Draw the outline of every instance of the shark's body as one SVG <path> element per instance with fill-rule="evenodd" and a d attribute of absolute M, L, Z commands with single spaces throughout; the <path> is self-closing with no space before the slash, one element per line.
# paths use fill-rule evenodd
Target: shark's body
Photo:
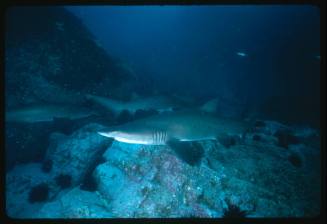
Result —
<path fill-rule="evenodd" d="M 117 115 L 123 111 L 129 111 L 129 112 L 134 114 L 137 110 L 156 110 L 160 112 L 163 111 L 172 111 L 176 106 L 176 102 L 172 99 L 168 97 L 162 96 L 155 96 L 137 99 L 132 101 L 120 101 L 112 99 L 105 97 L 98 96 L 87 94 L 86 98 L 98 104 L 111 111 L 116 115 Z"/>
<path fill-rule="evenodd" d="M 248 125 L 242 122 L 229 119 L 218 118 L 203 112 L 197 111 L 180 111 L 167 114 L 161 114 L 146 118 L 134 121 L 118 126 L 111 127 L 105 130 L 98 132 L 101 135 L 112 138 L 118 141 L 135 144 L 156 145 L 166 145 L 169 141 L 174 140 L 183 142 L 188 141 L 213 140 L 217 139 L 217 137 L 229 135 L 239 135 L 247 131 Z"/>
<path fill-rule="evenodd" d="M 95 112 L 86 108 L 74 106 L 62 105 L 50 105 L 38 105 L 28 106 L 14 110 L 10 110 L 5 112 L 5 118 L 6 122 L 20 122 L 29 123 L 42 122 L 53 121 L 54 118 L 78 119 L 91 116 L 97 114 Z"/>
<path fill-rule="evenodd" d="M 179 96 L 168 96 L 160 95 L 137 99 L 125 102 L 126 101 L 121 101 L 115 100 L 105 97 L 98 96 L 87 94 L 86 98 L 100 105 L 108 110 L 112 111 L 114 115 L 118 115 L 123 111 L 127 111 L 133 114 L 139 110 L 155 110 L 159 112 L 164 112 L 177 110 L 194 107 L 194 102 L 189 99 L 185 99 Z M 206 112 L 210 112 L 211 113 L 216 111 L 217 107 L 217 100 L 213 99 L 205 103 L 200 109 Z"/>

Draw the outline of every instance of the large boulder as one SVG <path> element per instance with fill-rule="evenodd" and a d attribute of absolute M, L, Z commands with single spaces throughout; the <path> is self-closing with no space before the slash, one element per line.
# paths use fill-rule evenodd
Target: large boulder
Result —
<path fill-rule="evenodd" d="M 205 217 L 217 216 L 218 213 L 201 201 L 201 195 L 205 189 L 204 185 L 209 183 L 210 181 L 216 183 L 219 190 L 219 178 L 216 173 L 206 167 L 192 167 L 185 163 L 176 156 L 173 151 L 164 146 L 146 146 L 136 145 L 114 142 L 112 146 L 105 152 L 104 156 L 107 160 L 107 162 L 97 167 L 94 174 L 99 186 L 98 190 L 104 197 L 111 201 L 111 206 L 113 217 L 190 217 L 192 216 Z M 216 206 L 221 208 L 219 202 Z"/>
<path fill-rule="evenodd" d="M 40 208 L 43 204 L 61 197 L 63 193 L 81 184 L 88 172 L 96 166 L 96 163 L 110 144 L 111 140 L 98 135 L 95 131 L 104 126 L 96 124 L 89 124 L 80 129 L 69 136 L 54 132 L 51 136 L 50 145 L 46 153 L 46 158 L 44 163 L 29 163 L 15 166 L 7 175 L 6 188 L 6 194 L 7 198 L 6 205 L 7 212 L 9 216 L 17 218 L 22 218 L 35 216 Z M 33 191 L 36 193 L 33 197 L 31 195 Z M 40 198 L 37 195 L 45 195 Z"/>
<path fill-rule="evenodd" d="M 52 202 L 43 205 L 38 212 L 34 214 L 33 218 L 111 218 L 112 216 L 109 209 L 109 202 L 105 199 L 97 192 L 92 192 L 84 191 L 78 188 L 74 188 L 64 194 L 58 199 Z"/>
<path fill-rule="evenodd" d="M 111 142 L 110 138 L 105 138 L 97 133 L 96 131 L 104 127 L 97 124 L 89 124 L 80 129 L 69 136 L 64 135 L 59 133 L 54 133 L 51 135 L 50 144 L 47 153 L 45 157 L 45 161 L 51 161 L 52 165 L 51 175 L 55 176 L 64 175 L 69 175 L 71 178 L 71 185 L 74 186 L 80 184 L 86 174 L 93 165 L 99 156 L 102 156 L 103 152 L 107 149 Z"/>
<path fill-rule="evenodd" d="M 17 165 L 7 174 L 6 189 L 7 198 L 6 203 L 7 212 L 10 217 L 21 218 L 32 217 L 36 215 L 43 204 L 61 198 L 64 193 L 81 184 L 88 172 L 95 167 L 99 157 L 101 157 L 104 151 L 110 146 L 111 140 L 101 136 L 95 131 L 104 126 L 93 124 L 89 124 L 80 129 L 69 136 L 58 133 L 52 133 L 50 141 L 50 145 L 46 153 L 46 158 L 44 163 L 32 163 L 24 165 Z M 49 213 L 41 213 L 48 217 Z M 67 212 L 72 216 L 74 214 Z"/>
<path fill-rule="evenodd" d="M 165 146 L 144 146 L 116 142 L 103 154 L 107 162 L 97 167 L 94 174 L 99 187 L 98 192 L 109 201 L 113 217 L 228 217 L 232 216 L 269 217 L 310 217 L 319 214 L 320 177 L 319 166 L 320 148 L 303 143 L 291 144 L 286 148 L 278 146 L 278 138 L 273 134 L 281 129 L 289 130 L 295 134 L 304 136 L 306 132 L 277 123 L 267 121 L 265 128 L 249 134 L 243 142 L 231 146 L 227 148 L 217 142 L 207 141 L 199 142 L 205 150 L 205 155 L 200 165 L 192 166 L 184 162 L 169 148 Z M 254 138 L 255 134 L 261 134 L 261 139 Z"/>

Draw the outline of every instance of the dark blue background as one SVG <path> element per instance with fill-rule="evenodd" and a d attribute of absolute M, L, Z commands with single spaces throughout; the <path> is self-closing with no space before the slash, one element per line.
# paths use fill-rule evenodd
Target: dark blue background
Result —
<path fill-rule="evenodd" d="M 135 71 L 138 76 L 148 77 L 156 82 L 156 89 L 178 92 L 199 96 L 230 95 L 236 98 L 245 99 L 257 105 L 264 103 L 274 107 L 265 109 L 269 111 L 286 109 L 291 112 L 291 116 L 303 109 L 309 110 L 300 119 L 306 116 L 314 116 L 319 117 L 319 99 L 320 51 L 320 20 L 319 9 L 311 5 L 297 6 L 278 5 L 272 6 L 241 6 L 120 6 L 68 7 L 68 9 L 78 15 L 95 36 L 108 53 L 120 59 L 126 63 Z M 238 56 L 237 52 L 247 53 L 246 57 Z"/>

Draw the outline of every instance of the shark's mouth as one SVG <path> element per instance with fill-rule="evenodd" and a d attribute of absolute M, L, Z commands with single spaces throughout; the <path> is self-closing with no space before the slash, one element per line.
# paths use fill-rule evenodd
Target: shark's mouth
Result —
<path fill-rule="evenodd" d="M 145 140 L 139 139 L 138 140 L 125 138 L 123 137 L 114 137 L 115 140 L 120 142 L 132 144 L 137 144 L 150 145 L 151 143 Z"/>
<path fill-rule="evenodd" d="M 114 137 L 109 134 L 111 133 L 106 132 L 98 132 L 99 135 L 110 138 L 112 138 Z"/>
<path fill-rule="evenodd" d="M 136 144 L 151 145 L 151 142 L 147 141 L 144 139 L 139 139 L 141 138 L 135 139 L 134 139 L 126 137 L 120 136 L 116 136 L 111 132 L 99 132 L 97 133 L 103 136 L 115 139 L 115 140 L 120 142 L 132 144 Z"/>

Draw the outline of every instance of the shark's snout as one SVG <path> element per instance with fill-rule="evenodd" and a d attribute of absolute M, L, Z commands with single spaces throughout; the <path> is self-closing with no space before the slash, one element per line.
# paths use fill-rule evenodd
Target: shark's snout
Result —
<path fill-rule="evenodd" d="M 105 137 L 112 138 L 116 140 L 117 141 L 126 143 L 137 144 L 152 144 L 153 140 L 152 138 L 151 140 L 152 135 L 149 135 L 137 132 L 124 131 L 118 130 L 120 131 L 117 130 L 113 131 L 98 131 L 97 133 Z"/>
<path fill-rule="evenodd" d="M 117 136 L 118 132 L 115 130 L 107 128 L 108 129 L 99 130 L 97 133 L 102 136 L 110 138 L 115 138 Z"/>
<path fill-rule="evenodd" d="M 114 137 L 109 133 L 111 132 L 106 132 L 98 131 L 97 133 L 102 136 L 112 138 L 110 137 Z"/>

